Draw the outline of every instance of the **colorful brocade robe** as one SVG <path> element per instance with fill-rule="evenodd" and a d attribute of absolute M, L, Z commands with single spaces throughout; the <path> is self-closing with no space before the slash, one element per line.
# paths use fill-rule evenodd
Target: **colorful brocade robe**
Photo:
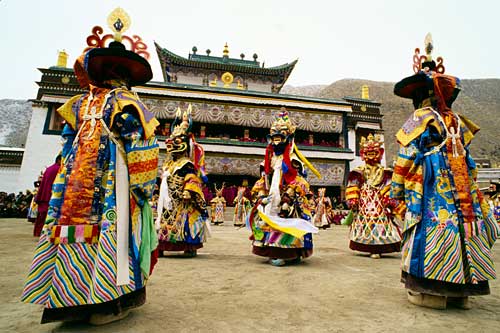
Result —
<path fill-rule="evenodd" d="M 365 165 L 357 168 L 350 172 L 346 192 L 346 199 L 350 202 L 356 202 L 356 210 L 353 221 L 351 225 L 349 238 L 353 242 L 369 246 L 374 245 L 399 244 L 401 240 L 397 226 L 393 224 L 391 213 L 391 208 L 389 202 L 389 194 L 392 172 L 380 165 L 374 166 L 375 176 L 370 181 L 365 174 L 365 170 L 369 167 Z"/>
<path fill-rule="evenodd" d="M 427 107 L 415 111 L 397 134 L 400 149 L 392 180 L 391 197 L 403 201 L 407 209 L 403 214 L 402 267 L 403 271 L 417 278 L 423 278 L 458 284 L 473 283 L 494 279 L 496 275 L 493 263 L 491 249 L 499 232 L 498 226 L 475 181 L 476 173 L 476 166 L 469 153 L 468 147 L 475 133 L 479 128 L 469 120 L 452 112 L 442 117 L 431 108 Z M 460 128 L 460 136 L 455 143 L 447 135 L 446 127 L 457 126 L 457 122 Z M 457 146 L 463 149 L 463 154 L 453 154 Z"/>
<path fill-rule="evenodd" d="M 249 200 L 243 195 L 239 196 L 241 197 L 236 197 L 234 200 L 233 226 L 242 226 L 246 225 L 246 220 L 251 208 L 251 204 Z"/>
<path fill-rule="evenodd" d="M 162 187 L 163 190 L 169 190 L 163 196 L 167 204 L 163 205 L 165 209 L 162 213 L 160 227 L 158 234 L 161 249 L 163 243 L 183 243 L 191 245 L 199 245 L 204 243 L 209 235 L 209 231 L 206 222 L 208 216 L 205 199 L 202 189 L 202 181 L 195 169 L 193 162 L 188 157 L 182 157 L 175 161 L 168 161 L 164 166 L 164 175 L 167 187 Z M 183 198 L 183 192 L 190 192 L 190 199 L 187 200 Z"/>
<path fill-rule="evenodd" d="M 226 202 L 226 200 L 222 197 L 217 196 L 210 201 L 212 209 L 211 212 L 211 219 L 212 223 L 223 223 L 224 221 L 224 217 Z"/>
<path fill-rule="evenodd" d="M 47 309 L 97 304 L 115 300 L 121 296 L 143 288 L 151 271 L 151 252 L 156 248 L 157 242 L 151 210 L 147 201 L 151 198 L 156 180 L 159 148 L 153 133 L 158 123 L 134 93 L 122 88 L 110 89 L 91 86 L 89 93 L 73 97 L 57 110 L 66 122 L 64 130 L 63 165 L 55 179 L 47 217 L 40 237 L 22 296 L 22 301 L 44 305 Z M 126 200 L 125 209 L 117 208 L 118 200 Z M 117 235 L 117 230 L 125 230 L 125 240 Z M 120 193 L 116 188 L 123 185 L 130 190 Z M 126 264 L 120 273 L 118 257 Z M 122 246 L 118 239 L 123 239 L 126 245 Z"/>
<path fill-rule="evenodd" d="M 305 194 L 309 192 L 309 183 L 301 176 L 297 175 L 287 184 L 285 178 L 284 173 L 281 169 L 282 165 L 282 156 L 274 156 L 271 163 L 273 169 L 272 178 L 269 186 L 269 190 L 266 189 L 266 176 L 262 176 L 255 184 L 251 191 L 254 197 L 260 193 L 271 197 L 271 202 L 267 203 L 263 201 L 263 197 L 258 198 L 250 213 L 248 221 L 248 226 L 252 231 L 252 235 L 250 238 L 253 242 L 254 248 L 267 248 L 300 249 L 312 253 L 313 246 L 312 233 L 316 233 L 319 231 L 311 223 L 312 215 L 308 207 Z M 281 198 L 284 193 L 273 193 L 273 189 L 281 190 L 288 186 L 295 187 L 300 199 L 293 202 L 293 215 L 289 218 L 281 218 L 277 215 Z"/>

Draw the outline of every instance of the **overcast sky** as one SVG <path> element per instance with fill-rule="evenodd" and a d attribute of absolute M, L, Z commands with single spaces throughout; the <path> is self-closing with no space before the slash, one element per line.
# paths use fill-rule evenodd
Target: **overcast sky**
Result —
<path fill-rule="evenodd" d="M 267 68 L 300 59 L 287 83 L 291 85 L 328 84 L 343 78 L 356 78 L 380 81 L 396 81 L 412 73 L 412 55 L 415 47 L 423 48 L 423 41 L 427 32 L 432 32 L 435 46 L 435 56 L 442 55 L 447 72 L 462 78 L 500 78 L 500 1 L 494 0 L 426 1 L 382 0 L 301 0 L 173 0 L 153 1 L 149 0 L 111 1 L 88 0 L 84 1 L 56 0 L 0 0 L 0 29 L 2 33 L 0 59 L 0 98 L 28 99 L 35 98 L 37 87 L 35 83 L 42 75 L 36 68 L 56 65 L 58 50 L 65 49 L 69 54 L 69 67 L 82 51 L 93 26 L 100 25 L 109 33 L 106 21 L 108 15 L 117 5 L 123 8 L 131 15 L 132 25 L 127 34 L 139 34 L 149 47 L 155 82 L 163 80 L 153 41 L 179 55 L 186 57 L 193 46 L 198 46 L 198 53 L 205 54 L 205 49 L 211 49 L 212 55 L 221 57 L 224 43 L 228 43 L 231 57 L 237 58 L 243 52 L 249 60 L 255 52 Z"/>

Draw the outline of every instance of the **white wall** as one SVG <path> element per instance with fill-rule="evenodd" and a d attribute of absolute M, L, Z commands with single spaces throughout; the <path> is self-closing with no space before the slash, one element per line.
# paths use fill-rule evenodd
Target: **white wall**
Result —
<path fill-rule="evenodd" d="M 354 128 L 348 130 L 348 144 L 349 144 L 348 148 L 352 150 L 355 153 L 353 154 L 354 158 L 353 160 L 349 162 L 349 170 L 351 171 L 357 167 L 363 164 L 363 162 L 359 156 L 356 156 L 356 140 L 359 138 L 356 138 L 356 133 Z"/>
<path fill-rule="evenodd" d="M 43 135 L 43 129 L 47 113 L 47 108 L 34 106 L 27 139 L 24 154 L 17 185 L 20 190 L 31 189 L 35 180 L 37 180 L 39 174 L 48 166 L 52 165 L 57 155 L 60 151 L 62 147 L 61 142 L 61 137 L 58 135 Z"/>
<path fill-rule="evenodd" d="M 20 173 L 20 166 L 0 166 L 0 191 L 11 193 L 16 193 L 20 191 L 24 191 L 27 189 L 32 190 L 33 186 L 33 181 L 31 182 L 31 186 L 24 188 L 20 188 L 18 185 L 18 181 Z"/>

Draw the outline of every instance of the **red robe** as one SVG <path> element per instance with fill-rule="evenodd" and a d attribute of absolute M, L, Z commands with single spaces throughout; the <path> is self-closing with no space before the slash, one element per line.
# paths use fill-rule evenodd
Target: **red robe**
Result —
<path fill-rule="evenodd" d="M 35 198 L 35 201 L 38 205 L 38 213 L 37 217 L 35 221 L 33 236 L 39 237 L 41 233 L 47 214 L 50 200 L 52 192 L 52 185 L 58 172 L 61 163 L 55 163 L 48 167 L 45 171 L 42 178 L 39 189 Z"/>

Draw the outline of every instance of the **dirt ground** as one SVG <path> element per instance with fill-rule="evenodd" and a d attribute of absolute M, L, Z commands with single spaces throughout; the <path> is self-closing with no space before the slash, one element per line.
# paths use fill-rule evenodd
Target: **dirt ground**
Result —
<path fill-rule="evenodd" d="M 314 255 L 300 264 L 286 267 L 274 267 L 266 263 L 266 259 L 252 255 L 247 229 L 236 229 L 228 222 L 213 229 L 212 236 L 196 258 L 181 258 L 173 256 L 161 258 L 147 287 L 147 303 L 134 311 L 124 320 L 104 326 L 96 327 L 81 323 L 66 324 L 58 323 L 40 325 L 42 306 L 21 303 L 19 300 L 36 241 L 32 236 L 32 225 L 21 219 L 0 219 L 0 253 L 1 263 L 0 296 L 0 332 L 215 332 L 284 331 L 327 332 L 500 332 L 500 283 L 496 280 L 490 283 L 492 295 L 471 298 L 473 310 L 450 309 L 443 311 L 421 308 L 407 303 L 404 286 L 399 281 L 400 254 L 387 255 L 378 261 L 348 250 L 347 227 L 337 226 L 314 237 Z M 495 258 L 498 267 L 500 255 L 500 243 L 495 247 Z"/>

